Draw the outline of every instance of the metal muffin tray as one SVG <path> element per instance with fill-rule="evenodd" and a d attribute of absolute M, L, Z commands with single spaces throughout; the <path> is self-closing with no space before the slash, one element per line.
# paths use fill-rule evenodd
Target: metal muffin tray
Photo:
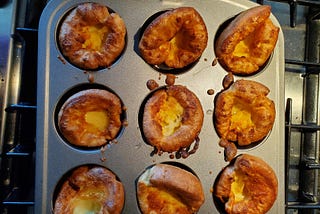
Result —
<path fill-rule="evenodd" d="M 213 124 L 214 100 L 215 96 L 223 89 L 222 84 L 223 79 L 227 73 L 219 64 L 211 64 L 215 58 L 214 47 L 214 38 L 220 25 L 242 11 L 256 5 L 255 3 L 245 0 L 234 1 L 226 0 L 213 1 L 207 0 L 162 0 L 144 1 L 92 0 L 107 6 L 119 14 L 125 22 L 127 29 L 127 41 L 125 49 L 121 57 L 111 67 L 96 71 L 84 71 L 74 66 L 64 59 L 59 49 L 57 41 L 57 34 L 61 21 L 67 12 L 85 0 L 52 0 L 47 5 L 41 17 L 39 29 L 38 82 L 37 100 L 38 104 L 37 112 L 35 213 L 52 213 L 54 192 L 61 178 L 72 169 L 83 164 L 96 164 L 104 166 L 114 172 L 123 183 L 125 191 L 125 205 L 122 213 L 140 213 L 136 197 L 136 181 L 139 175 L 149 166 L 159 162 L 171 161 L 183 164 L 192 169 L 201 180 L 205 194 L 205 202 L 198 213 L 218 213 L 212 194 L 212 188 L 217 175 L 229 163 L 224 161 L 224 149 L 218 145 L 219 139 Z M 170 158 L 169 154 L 152 155 L 153 148 L 144 142 L 139 123 L 139 117 L 144 100 L 150 92 L 146 85 L 148 80 L 153 79 L 161 86 L 165 84 L 166 75 L 156 70 L 145 62 L 139 55 L 137 48 L 140 29 L 148 18 L 160 11 L 181 6 L 192 6 L 201 14 L 207 27 L 209 37 L 207 47 L 198 62 L 190 69 L 177 75 L 175 84 L 184 85 L 199 97 L 205 114 L 203 126 L 199 136 L 200 140 L 199 149 L 193 154 L 186 158 Z M 126 108 L 125 119 L 127 123 L 117 138 L 103 152 L 99 148 L 92 150 L 87 150 L 73 147 L 66 143 L 59 133 L 55 120 L 57 108 L 64 97 L 75 90 L 99 86 L 109 88 L 119 96 Z M 285 152 L 284 137 L 284 41 L 282 31 L 280 30 L 278 41 L 270 60 L 262 71 L 252 76 L 244 77 L 235 76 L 235 80 L 240 78 L 254 80 L 262 83 L 271 89 L 268 97 L 275 101 L 276 113 L 276 119 L 272 130 L 265 140 L 253 148 L 239 149 L 237 154 L 246 153 L 260 157 L 268 163 L 274 170 L 278 178 L 279 186 L 278 197 L 269 213 L 284 213 L 285 207 L 284 156 Z M 271 19 L 276 25 L 281 26 L 272 14 Z M 215 93 L 211 96 L 208 89 L 213 89 Z"/>

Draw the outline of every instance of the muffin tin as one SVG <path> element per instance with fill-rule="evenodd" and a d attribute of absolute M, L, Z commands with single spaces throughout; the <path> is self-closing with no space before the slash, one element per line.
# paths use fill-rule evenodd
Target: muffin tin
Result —
<path fill-rule="evenodd" d="M 201 180 L 205 194 L 205 202 L 198 213 L 219 213 L 213 201 L 212 188 L 216 177 L 224 166 L 228 164 L 224 159 L 223 148 L 218 145 L 219 139 L 216 133 L 213 122 L 214 102 L 215 95 L 223 89 L 222 85 L 223 79 L 228 73 L 218 64 L 212 65 L 215 58 L 214 49 L 214 39 L 220 25 L 243 10 L 256 5 L 255 3 L 245 0 L 235 2 L 226 0 L 213 1 L 191 0 L 166 0 L 142 1 L 92 0 L 109 7 L 123 18 L 127 28 L 127 43 L 122 55 L 111 67 L 95 71 L 85 71 L 74 66 L 64 59 L 58 47 L 57 36 L 59 25 L 66 13 L 79 4 L 88 1 L 80 0 L 52 0 L 47 5 L 40 19 L 39 31 L 37 111 L 37 125 L 35 213 L 52 213 L 54 193 L 61 178 L 73 168 L 86 164 L 97 164 L 105 167 L 114 172 L 123 183 L 125 191 L 125 205 L 122 213 L 140 213 L 136 197 L 136 182 L 140 174 L 148 167 L 154 164 L 169 161 L 184 165 L 192 170 Z M 151 93 L 146 84 L 148 80 L 155 80 L 161 86 L 165 85 L 166 74 L 147 64 L 139 55 L 137 48 L 140 30 L 149 17 L 161 11 L 182 6 L 192 6 L 201 14 L 207 27 L 209 40 L 207 47 L 198 61 L 186 71 L 176 74 L 175 84 L 183 85 L 195 93 L 200 100 L 205 113 L 203 126 L 199 136 L 200 141 L 198 150 L 186 158 L 173 158 L 167 152 L 160 155 L 153 153 L 154 149 L 144 141 L 139 122 L 144 100 Z M 61 105 L 62 99 L 76 91 L 89 88 L 108 88 L 121 98 L 126 110 L 123 129 L 116 139 L 104 147 L 92 149 L 75 148 L 66 143 L 57 130 L 55 119 L 57 109 Z M 280 30 L 278 41 L 272 56 L 264 69 L 255 75 L 243 77 L 235 76 L 235 80 L 240 78 L 254 80 L 262 83 L 271 89 L 268 97 L 275 101 L 276 111 L 276 118 L 272 131 L 262 142 L 254 147 L 238 150 L 238 154 L 247 153 L 260 157 L 272 167 L 277 175 L 279 184 L 279 191 L 277 199 L 269 213 L 284 213 L 285 208 L 284 171 L 284 62 L 284 41 L 282 31 Z M 271 18 L 275 25 L 279 26 L 278 22 L 272 14 Z"/>

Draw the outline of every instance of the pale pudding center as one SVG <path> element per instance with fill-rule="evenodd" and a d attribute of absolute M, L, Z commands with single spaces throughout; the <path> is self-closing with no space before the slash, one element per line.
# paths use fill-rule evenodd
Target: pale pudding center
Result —
<path fill-rule="evenodd" d="M 102 131 L 106 130 L 109 124 L 109 119 L 108 115 L 106 111 L 90 111 L 85 114 L 85 121 L 89 124 L 101 131 Z"/>
<path fill-rule="evenodd" d="M 97 51 L 101 49 L 102 46 L 107 34 L 108 34 L 108 27 L 104 26 L 103 27 L 95 26 L 86 26 L 82 28 L 82 33 L 85 40 L 86 41 L 82 44 L 82 48 L 87 49 L 93 50 Z"/>
<path fill-rule="evenodd" d="M 173 134 L 181 125 L 183 110 L 183 108 L 175 98 L 171 96 L 169 96 L 165 102 L 164 102 L 156 116 L 156 120 L 158 121 L 162 128 L 162 134 L 165 136 L 169 136 Z"/>

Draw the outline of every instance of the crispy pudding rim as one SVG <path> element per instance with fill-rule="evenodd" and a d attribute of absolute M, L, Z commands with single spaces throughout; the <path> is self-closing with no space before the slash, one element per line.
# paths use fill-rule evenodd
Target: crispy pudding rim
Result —
<path fill-rule="evenodd" d="M 222 214 L 227 214 L 227 210 L 226 212 L 225 207 L 226 202 L 221 201 L 216 194 L 216 187 L 221 179 L 222 175 L 225 171 L 225 170 L 229 170 L 235 166 L 235 164 L 236 160 L 241 158 L 241 156 L 245 156 L 249 158 L 244 158 L 244 159 L 249 161 L 250 163 L 250 157 L 254 159 L 258 159 L 261 165 L 261 161 L 262 161 L 264 166 L 269 169 L 271 169 L 274 173 L 272 177 L 276 179 L 277 186 L 276 187 L 277 194 L 274 201 L 273 200 L 272 206 L 268 209 L 271 209 L 278 197 L 279 185 L 278 176 L 275 172 L 274 170 L 269 163 L 260 156 L 259 156 L 252 154 L 247 153 L 243 153 L 237 155 L 219 171 L 214 180 L 213 179 L 212 190 L 213 190 L 211 195 L 215 206 L 219 213 Z"/>
<path fill-rule="evenodd" d="M 173 8 L 175 7 L 171 7 L 169 8 L 163 9 L 154 13 L 147 18 L 140 27 L 137 34 L 137 38 L 135 41 L 135 51 L 143 61 L 147 64 L 154 70 L 160 73 L 167 74 L 173 74 L 178 75 L 186 73 L 191 70 L 197 65 L 200 60 L 202 54 L 201 53 L 200 57 L 191 63 L 187 65 L 182 68 L 175 68 L 167 66 L 164 62 L 160 64 L 156 65 L 151 64 L 146 61 L 142 56 L 141 52 L 140 52 L 138 47 L 141 39 L 145 31 L 148 27 L 156 18 L 165 13 L 173 10 L 179 8 L 179 7 Z M 182 7 L 184 6 L 179 6 Z"/>
<path fill-rule="evenodd" d="M 190 173 L 197 178 L 199 182 L 202 186 L 202 191 L 204 192 L 203 186 L 203 182 L 195 171 L 194 169 L 193 169 L 185 163 L 180 162 L 172 160 L 167 160 L 169 161 L 163 161 L 158 163 L 150 164 L 152 165 L 147 165 L 138 175 L 135 180 L 135 186 L 136 194 L 135 192 L 137 207 L 138 207 L 140 212 L 143 213 L 142 210 L 139 200 L 138 193 L 138 186 L 140 178 L 149 170 L 156 166 L 157 165 L 167 165 L 171 166 L 176 167 L 189 173 Z"/>
<path fill-rule="evenodd" d="M 115 13 L 119 15 L 121 19 L 122 18 L 119 13 L 110 7 L 105 3 L 97 2 L 78 2 L 69 7 L 60 17 L 60 18 L 57 22 L 55 29 L 55 37 L 54 35 L 55 44 L 57 51 L 60 53 L 58 57 L 63 64 L 67 64 L 81 71 L 81 72 L 86 71 L 102 72 L 107 71 L 114 66 L 115 66 L 120 62 L 124 55 L 126 51 L 128 43 L 128 37 L 127 28 L 125 29 L 124 46 L 122 50 L 118 56 L 114 59 L 110 66 L 100 66 L 94 69 L 84 68 L 75 64 L 75 63 L 66 56 L 63 53 L 62 48 L 59 41 L 59 37 L 61 28 L 66 18 L 80 5 L 88 3 L 94 3 L 103 6 L 107 8 L 110 14 Z"/>
<path fill-rule="evenodd" d="M 62 140 L 64 144 L 78 151 L 85 152 L 93 152 L 100 151 L 102 147 L 107 146 L 109 148 L 113 146 L 112 144 L 114 144 L 118 142 L 122 135 L 125 130 L 125 126 L 124 123 L 127 119 L 127 114 L 125 110 L 125 105 L 120 96 L 113 90 L 105 85 L 103 85 L 96 83 L 83 83 L 74 86 L 66 90 L 59 98 L 59 99 L 56 104 L 54 111 L 54 124 L 56 131 Z M 92 89 L 104 90 L 106 91 L 113 94 L 114 95 L 120 100 L 121 108 L 121 112 L 120 117 L 121 125 L 114 139 L 110 140 L 106 140 L 106 143 L 104 145 L 91 147 L 87 146 L 81 146 L 73 144 L 67 140 L 67 139 L 62 132 L 59 127 L 59 113 L 62 107 L 69 98 L 74 95 L 83 91 L 90 90 Z"/>
<path fill-rule="evenodd" d="M 230 142 L 235 144 L 237 148 L 238 149 L 244 151 L 248 151 L 253 150 L 258 148 L 267 142 L 273 130 L 273 126 L 266 135 L 260 140 L 253 142 L 248 145 L 244 145 L 242 146 L 237 143 L 237 141 L 230 141 Z M 213 126 L 215 131 L 219 137 L 220 139 L 220 135 L 217 133 L 216 122 L 215 124 L 216 117 L 214 113 L 215 109 L 213 111 L 212 120 Z M 220 92 L 219 92 L 216 97 L 217 97 Z M 215 97 L 214 101 L 215 103 L 215 99 L 216 99 Z"/>
<path fill-rule="evenodd" d="M 228 18 L 220 24 L 219 24 L 216 32 L 215 32 L 213 44 L 213 50 L 219 64 L 223 69 L 226 72 L 232 72 L 234 76 L 243 77 L 253 77 L 258 75 L 261 74 L 266 71 L 272 60 L 274 54 L 274 50 L 273 50 L 268 58 L 263 65 L 259 66 L 259 68 L 257 71 L 250 73 L 246 74 L 242 73 L 235 73 L 229 70 L 226 64 L 225 66 L 219 59 L 216 54 L 216 43 L 219 37 L 226 27 L 238 16 L 245 11 L 242 11 L 235 15 Z"/>
<path fill-rule="evenodd" d="M 138 119 L 139 129 L 144 143 L 149 146 L 153 148 L 153 150 L 150 155 L 152 156 L 156 154 L 160 155 L 163 153 L 173 154 L 176 159 L 184 158 L 182 152 L 184 151 L 188 152 L 192 150 L 192 146 L 194 149 L 194 147 L 199 146 L 199 141 L 200 141 L 199 137 L 198 137 L 203 127 L 204 121 L 204 112 L 202 104 L 198 97 L 198 95 L 187 87 L 187 86 L 180 84 L 174 85 L 166 85 L 160 86 L 150 91 L 144 98 L 141 103 L 139 108 Z M 166 95 L 169 87 L 182 87 L 189 91 L 190 92 L 198 99 L 202 113 L 203 116 L 201 125 L 200 130 L 191 143 L 186 147 L 182 147 L 178 150 L 174 151 L 164 151 L 158 148 L 150 142 L 146 136 L 145 132 L 143 127 L 145 110 L 147 104 L 150 99 L 151 98 L 152 98 L 154 94 L 160 91 L 165 91 Z"/>
<path fill-rule="evenodd" d="M 272 125 L 272 126 L 268 132 L 269 133 L 266 133 L 264 137 L 257 141 L 254 141 L 247 145 L 240 145 L 239 146 L 238 141 L 230 141 L 230 142 L 235 144 L 237 148 L 238 149 L 244 151 L 249 151 L 257 148 L 261 146 L 267 142 L 274 128 L 275 120 L 274 121 Z M 245 80 L 246 82 L 246 79 L 239 79 L 235 81 L 230 85 L 227 88 L 223 89 L 217 93 L 214 99 L 214 107 L 212 116 L 212 120 L 213 126 L 215 131 L 221 140 L 221 136 L 219 134 L 216 121 L 217 119 L 215 118 L 217 118 L 215 113 L 217 109 L 216 107 L 216 103 L 219 96 L 222 93 L 226 91 L 236 82 L 240 80 L 241 81 Z M 271 98 L 269 98 L 268 93 L 265 97 L 270 100 L 274 102 Z M 250 80 L 261 84 L 265 86 L 263 83 L 257 81 L 251 80 Z M 278 117 L 276 110 L 275 113 L 275 117 Z"/>
<path fill-rule="evenodd" d="M 122 210 L 124 209 L 126 201 L 125 199 L 126 195 L 125 187 L 122 181 L 116 172 L 112 170 L 109 167 L 95 163 L 83 163 L 85 164 L 76 165 L 64 172 L 57 181 L 54 185 L 54 188 L 51 199 L 51 210 L 53 214 L 54 212 L 55 204 L 59 194 L 64 184 L 71 176 L 76 170 L 83 167 L 87 167 L 89 170 L 93 168 L 102 168 L 108 171 L 114 175 L 117 182 L 121 183 L 121 184 L 123 188 L 123 192 L 124 198 Z"/>

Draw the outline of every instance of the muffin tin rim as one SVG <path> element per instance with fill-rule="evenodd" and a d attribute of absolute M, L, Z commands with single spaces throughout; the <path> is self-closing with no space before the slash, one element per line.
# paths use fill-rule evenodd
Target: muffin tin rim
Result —
<path fill-rule="evenodd" d="M 208 47 L 210 46 L 207 46 L 206 50 L 208 51 Z M 205 22 L 207 21 L 205 20 L 204 20 Z M 209 39 L 210 41 L 210 36 Z M 189 85 L 185 85 L 187 86 Z M 212 50 L 211 49 L 211 51 L 212 51 Z M 281 51 L 281 50 L 280 49 L 280 51 Z M 188 88 L 189 88 L 190 87 L 188 87 Z M 130 124 L 129 123 L 129 125 L 130 125 Z M 208 199 L 207 198 L 207 200 L 208 200 Z"/>

